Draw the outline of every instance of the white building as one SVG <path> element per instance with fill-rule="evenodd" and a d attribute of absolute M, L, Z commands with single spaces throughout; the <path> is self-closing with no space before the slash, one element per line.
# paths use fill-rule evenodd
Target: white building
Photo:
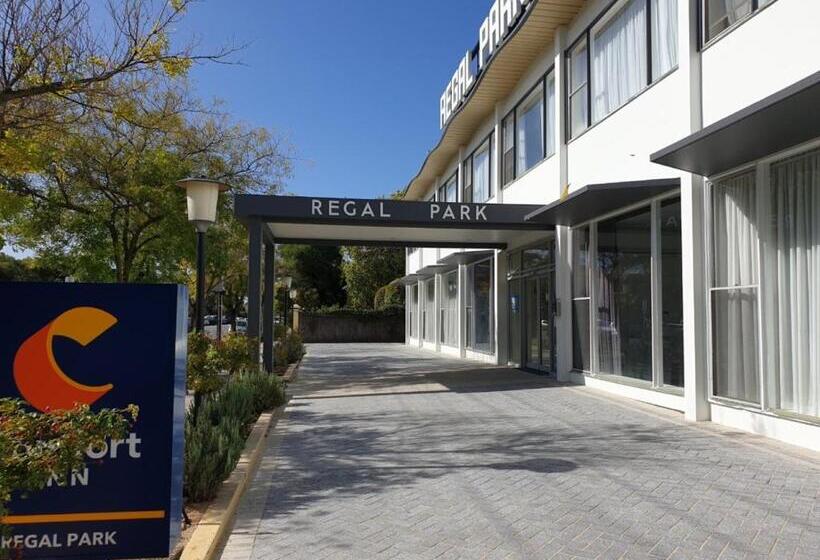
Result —
<path fill-rule="evenodd" d="M 496 0 L 478 34 L 479 43 L 463 57 L 453 53 L 455 75 L 439 102 L 443 135 L 408 186 L 406 200 L 544 205 L 537 217 L 555 228 L 517 232 L 503 250 L 420 248 L 407 251 L 407 344 L 460 357 L 522 367 L 683 412 L 688 420 L 708 420 L 820 450 L 820 1 L 809 0 Z"/>

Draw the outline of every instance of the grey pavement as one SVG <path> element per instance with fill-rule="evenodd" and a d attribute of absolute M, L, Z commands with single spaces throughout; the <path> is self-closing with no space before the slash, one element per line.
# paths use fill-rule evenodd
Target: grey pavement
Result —
<path fill-rule="evenodd" d="M 280 559 L 605 559 L 668 558 L 688 560 L 721 558 L 820 559 L 820 457 L 812 453 L 709 424 L 686 424 L 677 413 L 613 397 L 585 387 L 557 385 L 545 378 L 513 370 L 444 358 L 400 345 L 310 345 L 286 413 L 271 436 L 263 462 L 242 504 L 221 560 Z"/>

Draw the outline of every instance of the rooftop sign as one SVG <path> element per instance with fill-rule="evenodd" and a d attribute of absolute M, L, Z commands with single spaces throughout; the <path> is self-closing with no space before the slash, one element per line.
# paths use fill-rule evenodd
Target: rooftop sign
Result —
<path fill-rule="evenodd" d="M 474 85 L 476 78 L 482 71 L 502 41 L 514 27 L 523 13 L 532 2 L 531 0 L 494 0 L 488 15 L 483 21 L 479 29 L 479 37 L 477 50 L 466 52 L 440 98 L 440 128 L 444 128 L 452 115 L 462 103 Z"/>

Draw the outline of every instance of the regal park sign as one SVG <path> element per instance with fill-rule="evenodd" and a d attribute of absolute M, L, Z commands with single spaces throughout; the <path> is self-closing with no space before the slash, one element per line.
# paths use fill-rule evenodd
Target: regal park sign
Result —
<path fill-rule="evenodd" d="M 489 13 L 480 26 L 477 50 L 467 51 L 462 59 L 440 98 L 440 129 L 445 126 L 453 114 L 457 110 L 473 87 L 477 76 L 482 72 L 485 66 L 501 42 L 515 26 L 521 16 L 531 4 L 531 0 L 495 0 L 490 9 Z"/>
<path fill-rule="evenodd" d="M 311 202 L 311 217 L 381 218 L 388 221 L 394 217 L 388 201 L 376 201 L 353 199 L 319 199 L 313 198 Z M 436 203 L 425 203 L 426 209 L 429 214 L 418 217 L 427 218 L 431 221 L 444 221 L 487 222 L 487 205 L 480 204 Z M 407 203 L 400 203 L 406 209 Z M 425 207 L 417 207 L 423 211 Z"/>
<path fill-rule="evenodd" d="M 0 324 L 0 397 L 23 399 L 33 411 L 45 413 L 86 404 L 93 410 L 138 405 L 140 415 L 124 438 L 109 440 L 86 451 L 86 467 L 72 473 L 55 473 L 42 490 L 22 495 L 13 495 L 6 515 L 0 521 L 6 530 L 0 536 L 0 557 L 8 553 L 11 558 L 92 559 L 167 557 L 178 539 L 181 525 L 187 316 L 187 291 L 183 286 L 56 283 L 0 283 L 0 297 L 15 304 L 15 314 Z"/>

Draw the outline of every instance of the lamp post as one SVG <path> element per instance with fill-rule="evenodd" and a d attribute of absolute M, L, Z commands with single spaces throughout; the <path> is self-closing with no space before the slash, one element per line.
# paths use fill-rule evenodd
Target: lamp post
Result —
<path fill-rule="evenodd" d="M 223 297 L 226 292 L 223 280 L 221 278 L 213 289 L 217 297 L 217 341 L 221 343 L 222 337 L 223 311 Z"/>
<path fill-rule="evenodd" d="M 228 185 L 218 181 L 201 178 L 186 178 L 175 183 L 186 190 L 188 220 L 193 224 L 197 232 L 197 292 L 195 306 L 195 331 L 204 332 L 205 284 L 205 234 L 207 230 L 216 220 L 218 197 L 219 193 L 228 189 Z"/>
<path fill-rule="evenodd" d="M 291 276 L 283 276 L 282 280 L 285 287 L 285 302 L 284 309 L 283 324 L 285 328 L 285 332 L 287 332 L 287 315 L 288 311 L 289 303 L 290 292 L 293 280 Z"/>
<path fill-rule="evenodd" d="M 295 304 L 291 305 L 293 301 L 295 301 L 298 294 L 296 289 L 292 288 L 289 292 L 289 300 L 288 317 L 290 320 L 291 327 L 293 327 L 293 309 L 295 306 Z"/>

